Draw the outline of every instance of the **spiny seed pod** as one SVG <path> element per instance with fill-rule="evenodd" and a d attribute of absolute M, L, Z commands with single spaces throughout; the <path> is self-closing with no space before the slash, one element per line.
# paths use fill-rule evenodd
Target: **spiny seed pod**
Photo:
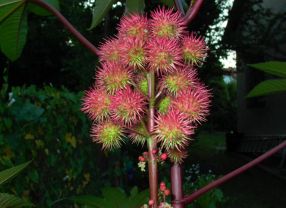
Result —
<path fill-rule="evenodd" d="M 92 89 L 86 92 L 86 94 L 83 99 L 83 105 L 81 110 L 89 115 L 89 117 L 93 120 L 97 121 L 101 121 L 105 119 L 109 116 L 110 112 L 110 108 L 111 100 L 110 96 L 108 95 L 104 89 L 96 88 L 92 88 Z"/>
<path fill-rule="evenodd" d="M 208 49 L 205 42 L 201 37 L 197 36 L 193 33 L 192 32 L 189 36 L 185 36 L 182 40 L 182 49 L 183 57 L 186 63 L 194 65 L 201 65 L 201 64 L 206 57 L 207 55 L 207 51 Z"/>
<path fill-rule="evenodd" d="M 170 38 L 175 39 L 173 38 L 178 38 L 183 34 L 186 27 L 184 21 L 184 20 L 180 12 L 176 11 L 175 13 L 173 9 L 170 9 L 160 8 L 151 13 L 151 20 L 150 22 L 152 35 L 156 37 Z"/>
<path fill-rule="evenodd" d="M 102 148 L 105 149 L 111 150 L 120 147 L 123 140 L 123 130 L 121 126 L 110 121 L 107 121 L 102 123 L 94 125 L 93 124 L 91 135 L 94 141 L 98 143 L 102 144 Z"/>
<path fill-rule="evenodd" d="M 146 17 L 142 15 L 134 14 L 132 15 L 125 16 L 121 19 L 118 30 L 119 32 L 119 37 L 123 39 L 128 38 L 143 40 L 147 40 L 146 39 L 148 35 L 148 21 Z"/>
<path fill-rule="evenodd" d="M 113 119 L 117 122 L 119 122 L 122 124 L 127 125 L 129 126 L 138 122 L 141 118 L 144 111 L 145 106 L 145 102 L 144 98 L 140 92 L 134 91 L 130 88 L 128 86 L 128 88 L 116 92 L 114 96 L 112 98 L 111 111 L 111 115 Z"/>
<path fill-rule="evenodd" d="M 170 108 L 171 102 L 171 98 L 168 96 L 164 98 L 159 102 L 158 108 L 158 112 L 162 114 L 164 114 L 168 113 L 168 112 Z"/>
<path fill-rule="evenodd" d="M 105 88 L 106 90 L 109 94 L 113 94 L 117 91 L 125 88 L 130 84 L 132 83 L 132 76 L 130 71 L 128 68 L 124 67 L 120 64 L 108 63 L 102 63 L 102 68 L 98 71 L 97 76 L 97 80 L 99 85 Z"/>
<path fill-rule="evenodd" d="M 206 120 L 206 116 L 207 116 L 209 112 L 210 100 L 211 95 L 208 89 L 206 89 L 201 83 L 201 85 L 193 89 L 189 89 L 181 92 L 172 102 L 172 106 L 176 109 L 188 116 L 189 119 L 193 122 L 197 122 L 199 123 Z"/>
<path fill-rule="evenodd" d="M 160 85 L 161 89 L 165 89 L 168 94 L 175 96 L 181 91 L 194 86 L 197 84 L 197 74 L 195 70 L 195 69 L 192 68 L 187 66 L 180 70 L 180 69 L 173 72 L 174 73 L 167 74 L 164 76 L 163 77 L 160 83 Z"/>
<path fill-rule="evenodd" d="M 171 162 L 180 164 L 181 163 L 183 162 L 183 158 L 184 160 L 187 156 L 187 152 L 184 150 L 173 149 L 169 149 L 168 152 L 169 160 L 170 158 Z"/>
<path fill-rule="evenodd" d="M 136 79 L 136 85 L 139 90 L 143 95 L 147 96 L 148 94 L 148 81 L 146 75 L 147 74 L 141 73 L 139 74 L 137 74 Z"/>
<path fill-rule="evenodd" d="M 142 136 L 144 135 L 148 135 L 148 133 L 144 124 L 140 123 L 138 124 L 134 127 L 132 128 L 137 132 L 131 131 L 129 134 L 129 136 L 132 141 L 132 143 L 135 143 L 139 145 L 140 143 L 143 146 L 145 144 L 147 136 Z"/>
<path fill-rule="evenodd" d="M 161 73 L 166 72 L 174 71 L 177 65 L 181 65 L 181 52 L 179 48 L 177 40 L 173 40 L 162 38 L 154 38 L 156 39 L 151 39 L 147 44 L 147 61 L 148 59 L 150 69 Z"/>
<path fill-rule="evenodd" d="M 122 54 L 122 60 L 125 65 L 128 65 L 135 68 L 142 69 L 144 68 L 144 65 L 146 61 L 146 50 L 143 41 L 138 39 L 126 39 L 122 44 L 121 48 Z"/>
<path fill-rule="evenodd" d="M 120 47 L 121 44 L 119 40 L 115 38 L 112 38 L 108 40 L 107 39 L 105 43 L 100 46 L 99 51 L 99 55 L 100 61 L 105 62 L 113 62 L 117 63 L 121 60 L 121 56 Z"/>
<path fill-rule="evenodd" d="M 193 127 L 190 122 L 187 121 L 187 117 L 183 114 L 177 111 L 172 110 L 165 115 L 159 115 L 156 121 L 155 131 L 156 137 L 163 147 L 167 149 L 184 147 L 188 142 L 188 136 L 192 134 L 193 134 Z"/>

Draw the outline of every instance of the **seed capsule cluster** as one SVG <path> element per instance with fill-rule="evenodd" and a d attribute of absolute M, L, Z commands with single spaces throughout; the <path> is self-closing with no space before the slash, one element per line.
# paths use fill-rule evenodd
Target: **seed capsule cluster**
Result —
<path fill-rule="evenodd" d="M 83 99 L 82 110 L 93 120 L 92 135 L 93 140 L 101 144 L 104 149 L 111 149 L 120 147 L 123 141 L 123 135 L 127 133 L 134 143 L 143 144 L 149 138 L 157 139 L 160 145 L 160 149 L 165 149 L 170 159 L 175 162 L 181 162 L 186 156 L 185 149 L 195 128 L 204 121 L 209 111 L 211 93 L 199 79 L 196 68 L 202 64 L 207 54 L 207 47 L 203 39 L 195 34 L 187 32 L 184 20 L 180 13 L 167 8 L 159 8 L 151 13 L 150 19 L 143 15 L 135 14 L 124 16 L 119 24 L 117 37 L 108 38 L 100 47 L 99 57 L 101 65 L 96 72 L 94 87 L 87 91 Z M 153 72 L 156 76 L 156 100 L 151 102 L 155 105 L 156 114 L 155 129 L 150 133 L 146 127 L 149 101 L 147 74 Z"/>

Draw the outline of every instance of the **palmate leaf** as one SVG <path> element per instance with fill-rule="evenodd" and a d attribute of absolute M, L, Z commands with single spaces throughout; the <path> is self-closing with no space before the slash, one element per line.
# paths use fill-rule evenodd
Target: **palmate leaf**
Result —
<path fill-rule="evenodd" d="M 14 167 L 4 170 L 0 172 L 0 185 L 1 185 L 7 181 L 12 178 L 20 172 L 30 164 L 30 162 L 26 162 L 28 163 L 24 163 Z"/>
<path fill-rule="evenodd" d="M 35 206 L 31 203 L 27 201 L 13 195 L 8 194 L 4 193 L 0 193 L 0 207 L 3 208 L 13 208 L 28 207 L 32 207 Z"/>
<path fill-rule="evenodd" d="M 143 0 L 126 0 L 126 13 L 143 13 L 145 8 L 145 1 Z"/>
<path fill-rule="evenodd" d="M 254 97 L 267 95 L 280 92 L 286 92 L 286 79 L 272 79 L 274 80 L 270 80 L 264 81 L 255 86 L 248 94 L 247 97 L 249 98 Z"/>
<path fill-rule="evenodd" d="M 95 5 L 95 7 L 93 9 L 93 14 L 92 21 L 91 25 L 89 29 L 92 29 L 96 27 L 102 20 L 111 8 L 113 3 L 116 1 L 114 0 L 96 0 Z"/>
<path fill-rule="evenodd" d="M 27 29 L 27 15 L 26 0 L 1 0 L 0 3 L 0 44 L 1 50 L 7 57 L 13 61 L 17 59 L 20 55 L 26 41 Z"/>
<path fill-rule="evenodd" d="M 51 15 L 51 13 L 45 9 L 35 4 L 31 3 L 28 4 L 28 9 L 31 13 L 32 12 L 37 15 L 43 16 L 47 16 Z M 49 4 L 59 10 L 59 0 L 45 0 L 45 2 Z"/>
<path fill-rule="evenodd" d="M 254 64 L 250 64 L 250 66 L 254 68 L 270 74 L 285 78 L 286 78 L 286 62 L 274 61 L 271 61 L 267 62 Z"/>
<path fill-rule="evenodd" d="M 32 3 L 30 3 L 26 0 L 0 0 L 0 49 L 9 59 L 13 61 L 17 59 L 21 54 L 25 44 L 28 30 L 27 17 L 29 11 L 33 12 L 39 15 L 46 16 L 51 14 L 44 9 Z M 58 8 L 59 4 L 58 0 L 44 0 L 48 3 L 57 8 Z"/>

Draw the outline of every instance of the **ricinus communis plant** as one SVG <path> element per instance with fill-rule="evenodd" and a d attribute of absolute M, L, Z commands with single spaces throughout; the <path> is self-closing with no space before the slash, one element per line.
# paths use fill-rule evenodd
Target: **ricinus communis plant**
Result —
<path fill-rule="evenodd" d="M 118 27 L 118 35 L 103 42 L 98 52 L 101 65 L 96 72 L 94 85 L 85 93 L 82 109 L 93 121 L 91 133 L 92 140 L 102 145 L 102 150 L 112 150 L 121 146 L 125 141 L 125 136 L 129 137 L 133 143 L 147 146 L 148 151 L 139 156 L 139 165 L 144 171 L 146 161 L 148 164 L 150 195 L 149 207 L 164 207 L 164 202 L 159 205 L 158 173 L 157 169 L 158 161 L 165 161 L 168 157 L 173 163 L 180 164 L 187 155 L 187 148 L 197 127 L 205 120 L 209 112 L 211 92 L 199 79 L 197 69 L 203 62 L 207 54 L 207 47 L 203 38 L 192 32 L 188 33 L 186 22 L 180 12 L 172 9 L 160 8 L 151 12 L 149 20 L 145 15 L 137 14 L 128 15 L 122 18 Z M 170 195 L 169 190 L 164 188 L 162 183 L 160 189 L 166 196 Z"/>

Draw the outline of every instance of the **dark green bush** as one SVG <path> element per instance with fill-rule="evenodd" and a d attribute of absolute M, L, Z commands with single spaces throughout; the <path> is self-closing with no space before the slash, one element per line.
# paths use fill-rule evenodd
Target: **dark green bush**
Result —
<path fill-rule="evenodd" d="M 0 169 L 11 167 L 14 164 L 20 163 L 28 160 L 32 160 L 32 165 L 27 169 L 27 174 L 13 181 L 9 186 L 12 193 L 30 197 L 32 201 L 40 207 L 49 207 L 54 200 L 67 196 L 84 193 L 94 193 L 96 186 L 101 186 L 103 182 L 99 178 L 102 174 L 98 167 L 103 156 L 96 145 L 91 142 L 89 138 L 89 122 L 85 116 L 80 112 L 80 101 L 83 93 L 73 93 L 64 88 L 58 90 L 50 86 L 46 86 L 42 89 L 38 89 L 34 86 L 20 88 L 20 87 L 12 88 L 11 92 L 7 94 L 7 87 L 3 85 L 0 96 Z M 92 179 L 94 183 L 90 183 Z"/>

